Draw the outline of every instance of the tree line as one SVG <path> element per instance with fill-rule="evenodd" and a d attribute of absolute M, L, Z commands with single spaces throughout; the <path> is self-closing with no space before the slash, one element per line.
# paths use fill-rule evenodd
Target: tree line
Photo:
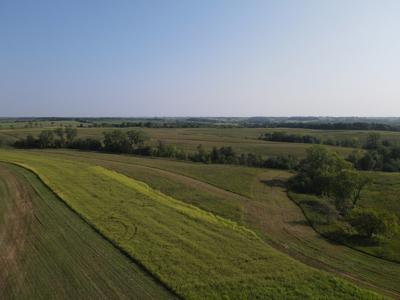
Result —
<path fill-rule="evenodd" d="M 381 123 L 367 122 L 257 122 L 253 123 L 243 123 L 242 125 L 243 127 L 266 128 L 301 128 L 305 129 L 328 130 L 358 130 L 369 131 L 373 130 L 378 131 L 400 131 L 400 126 Z"/>
<path fill-rule="evenodd" d="M 400 172 L 400 146 L 396 143 L 394 143 L 388 140 L 382 140 L 381 136 L 377 133 L 371 133 L 368 137 L 364 147 L 363 147 L 366 151 L 355 150 L 348 156 L 347 160 L 351 162 L 357 169 L 362 170 L 375 171 L 396 172 Z"/>
<path fill-rule="evenodd" d="M 358 148 L 363 146 L 358 138 L 346 139 L 335 139 L 331 138 L 323 139 L 317 136 L 313 135 L 305 135 L 288 133 L 283 131 L 276 131 L 276 132 L 260 134 L 259 139 L 267 141 L 281 142 L 294 143 L 319 144 L 329 145 L 334 146 L 347 147 Z"/>
<path fill-rule="evenodd" d="M 186 152 L 172 144 L 168 144 L 162 141 L 158 141 L 156 145 L 152 146 L 147 143 L 149 139 L 147 135 L 142 131 L 138 130 L 131 130 L 127 131 L 115 130 L 103 133 L 103 138 L 101 141 L 93 138 L 77 138 L 77 129 L 68 127 L 66 128 L 58 128 L 54 130 L 44 130 L 36 137 L 29 135 L 16 141 L 13 145 L 18 148 L 66 148 L 82 150 L 100 151 L 109 153 L 130 154 L 159 157 L 163 157 L 212 164 L 232 164 L 243 165 L 252 167 L 286 169 L 295 169 L 299 162 L 296 157 L 289 155 L 282 155 L 264 158 L 262 156 L 251 153 L 244 153 L 238 154 L 231 146 L 214 147 L 210 150 L 205 149 L 202 145 L 198 145 L 194 152 Z"/>

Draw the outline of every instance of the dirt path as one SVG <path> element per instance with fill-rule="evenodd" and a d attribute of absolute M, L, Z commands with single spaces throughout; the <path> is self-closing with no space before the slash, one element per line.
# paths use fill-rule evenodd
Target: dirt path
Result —
<path fill-rule="evenodd" d="M 6 169 L 4 165 L 0 164 L 0 178 L 5 188 L 4 195 L 4 199 L 0 199 L 3 203 L 3 207 L 7 208 L 2 212 L 4 215 L 4 226 L 0 226 L 0 293 L 5 290 L 10 274 L 18 274 L 14 279 L 14 285 L 19 286 L 24 283 L 24 273 L 18 271 L 19 266 L 18 261 L 20 255 L 24 250 L 24 246 L 29 232 L 30 232 L 33 219 L 33 213 L 32 202 L 27 191 L 23 185 L 19 182 L 14 173 Z"/>

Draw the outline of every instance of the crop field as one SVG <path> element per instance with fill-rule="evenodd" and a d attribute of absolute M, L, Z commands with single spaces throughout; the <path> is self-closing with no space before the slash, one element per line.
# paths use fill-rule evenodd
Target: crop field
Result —
<path fill-rule="evenodd" d="M 33 173 L 14 165 L 0 163 L 0 170 L 0 299 L 73 299 L 104 298 L 111 299 L 115 298 L 124 299 L 170 299 L 175 297 L 161 286 L 150 276 L 98 234 L 86 223 L 74 213 L 45 186 Z"/>
<path fill-rule="evenodd" d="M 217 186 L 224 181 L 216 176 L 205 176 L 204 180 L 213 184 L 198 185 L 195 195 L 185 203 L 182 199 L 188 197 L 189 193 L 183 189 L 183 195 L 176 186 L 165 188 L 173 182 L 178 182 L 194 189 L 196 174 L 192 174 L 185 182 L 182 174 L 190 171 L 191 164 L 181 172 L 177 172 L 176 176 L 168 176 L 164 173 L 157 176 L 154 185 L 144 183 L 146 177 L 150 180 L 146 164 L 158 163 L 149 159 L 141 167 L 140 179 L 134 178 L 135 170 L 130 170 L 130 161 L 118 171 L 82 157 L 78 159 L 75 152 L 69 156 L 70 151 L 51 154 L 40 151 L 0 151 L 1 160 L 14 162 L 32 170 L 74 210 L 116 245 L 126 251 L 130 257 L 142 265 L 155 277 L 180 296 L 188 299 L 255 298 L 265 297 L 284 298 L 306 298 L 324 295 L 324 298 L 360 299 L 375 298 L 375 294 L 362 290 L 347 282 L 307 266 L 280 252 L 265 242 L 262 236 L 238 223 L 247 224 L 248 212 L 245 202 L 244 196 L 229 197 L 232 185 L 228 191 Z M 112 156 L 118 159 L 126 157 L 108 155 L 104 157 L 99 155 L 93 158 L 112 164 Z M 202 209 L 197 207 L 202 195 L 206 195 L 209 203 Z M 224 211 L 225 219 L 215 214 L 228 202 L 232 205 Z M 260 170 L 250 169 L 244 178 L 252 178 Z M 213 205 L 210 200 L 215 194 L 218 204 Z M 165 165 L 174 166 L 174 162 L 166 161 Z M 163 177 L 168 177 L 167 183 L 163 182 Z M 253 194 L 253 188 L 247 192 Z"/>

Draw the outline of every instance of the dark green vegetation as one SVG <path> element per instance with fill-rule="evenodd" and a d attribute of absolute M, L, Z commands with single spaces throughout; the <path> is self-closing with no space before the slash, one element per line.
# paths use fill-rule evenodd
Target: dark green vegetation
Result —
<path fill-rule="evenodd" d="M 338 155 L 318 146 L 309 149 L 307 157 L 300 163 L 298 174 L 290 179 L 289 186 L 292 191 L 291 196 L 303 209 L 315 228 L 326 236 L 375 255 L 400 262 L 399 250 L 400 242 L 399 217 L 398 211 L 390 211 L 390 206 L 377 208 L 377 207 L 365 205 L 362 198 L 363 192 L 373 181 L 374 174 L 367 175 L 355 171 L 351 164 Z M 384 189 L 380 195 L 376 195 L 377 199 L 369 199 L 378 204 L 380 198 L 385 196 Z M 395 203 L 399 199 L 391 199 Z M 316 196 L 304 195 L 306 193 Z M 304 193 L 302 195 L 295 193 Z M 383 183 L 380 188 L 384 187 Z"/>
<path fill-rule="evenodd" d="M 163 288 L 129 259 L 104 239 L 74 213 L 46 187 L 33 173 L 14 165 L 0 163 L 0 299 L 79 299 L 100 298 L 115 299 L 164 299 L 175 298 Z"/>
<path fill-rule="evenodd" d="M 71 155 L 43 152 L 1 151 L 1 159 L 21 163 L 37 172 L 41 178 L 71 206 L 104 234 L 112 239 L 132 256 L 139 261 L 154 275 L 179 294 L 189 299 L 220 298 L 303 298 L 313 297 L 363 299 L 376 297 L 374 295 L 359 289 L 350 284 L 304 265 L 272 248 L 250 230 L 233 222 L 184 203 L 151 188 L 140 181 L 102 167 L 78 153 Z M 238 203 L 245 206 L 247 200 L 239 196 L 228 198 L 229 192 L 203 183 L 195 189 L 211 195 L 218 194 L 221 208 L 224 202 L 232 200 L 232 207 Z M 206 180 L 216 180 L 214 184 L 226 181 L 220 174 L 228 174 L 224 168 L 222 173 L 202 174 Z M 106 164 L 113 159 L 129 159 L 120 156 L 92 154 Z M 154 179 L 155 184 L 163 185 L 161 177 L 168 177 L 171 182 L 183 180 L 181 175 L 169 176 L 165 174 Z M 249 179 L 259 171 L 254 168 L 242 176 Z M 185 164 L 166 161 L 165 165 L 169 164 L 176 169 Z M 138 172 L 139 176 L 149 176 L 144 173 L 149 167 L 141 166 L 142 172 Z M 186 172 L 192 172 L 194 164 L 186 164 Z M 152 163 L 163 166 L 162 161 L 147 160 Z M 234 217 L 239 215 L 229 210 L 225 213 Z M 130 163 L 122 163 L 128 172 L 130 168 Z M 180 194 L 179 190 L 171 189 L 171 193 Z M 220 208 L 216 205 L 211 207 L 216 212 Z M 242 215 L 247 224 L 247 212 Z M 233 169 L 242 170 L 238 167 L 228 167 Z M 185 178 L 189 183 L 193 181 L 189 178 Z M 206 165 L 197 165 L 201 167 L 211 167 Z"/>

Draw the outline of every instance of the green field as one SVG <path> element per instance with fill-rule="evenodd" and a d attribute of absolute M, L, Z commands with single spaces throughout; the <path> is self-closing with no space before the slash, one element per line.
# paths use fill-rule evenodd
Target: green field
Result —
<path fill-rule="evenodd" d="M 175 297 L 161 286 L 150 276 L 97 233 L 86 223 L 75 214 L 60 200 L 31 172 L 17 166 L 1 163 L 0 168 L 0 277 L 0 299 L 83 299 L 95 298 L 106 299 L 167 299 Z"/>
<path fill-rule="evenodd" d="M 294 298 L 316 297 L 322 295 L 326 298 L 367 298 L 373 296 L 325 273 L 306 266 L 277 251 L 264 242 L 252 231 L 233 222 L 187 204 L 154 189 L 137 180 L 91 163 L 83 162 L 56 154 L 52 155 L 38 151 L 1 151 L 1 159 L 21 164 L 33 170 L 75 210 L 100 231 L 129 253 L 135 259 L 145 266 L 150 272 L 178 294 L 188 299 L 255 298 L 259 297 Z"/>
<path fill-rule="evenodd" d="M 142 158 L 132 156 L 103 154 L 74 151 L 54 151 L 46 151 L 47 155 L 55 155 L 61 158 L 88 162 L 108 168 L 145 182 L 154 188 L 185 202 L 191 203 L 217 214 L 223 215 L 256 231 L 269 243 L 278 249 L 309 265 L 332 272 L 358 283 L 398 297 L 400 293 L 400 264 L 389 262 L 325 240 L 310 227 L 301 210 L 287 196 L 286 191 L 280 186 L 291 174 L 285 171 L 258 169 L 225 165 L 209 165 L 175 161 L 164 159 Z"/>

